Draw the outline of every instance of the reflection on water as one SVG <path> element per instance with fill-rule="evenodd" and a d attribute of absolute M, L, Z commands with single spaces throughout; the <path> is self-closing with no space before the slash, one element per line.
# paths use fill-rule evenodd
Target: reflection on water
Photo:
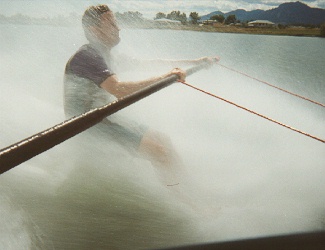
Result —
<path fill-rule="evenodd" d="M 324 211 L 324 146 L 318 142 L 275 125 L 183 86 L 175 84 L 118 113 L 167 134 L 172 140 L 184 162 L 191 180 L 175 186 L 163 186 L 149 161 L 131 156 L 120 146 L 81 134 L 0 176 L 0 249 L 21 249 L 29 246 L 33 249 L 134 248 L 154 248 L 208 241 L 217 241 L 247 237 L 324 229 L 325 218 Z M 142 58 L 195 58 L 207 55 L 220 55 L 224 64 L 324 103 L 325 92 L 323 67 L 325 63 L 324 39 L 288 37 L 277 37 L 153 30 L 123 30 L 121 43 L 114 53 L 120 52 Z M 1 72 L 0 113 L 1 125 L 0 146 L 4 147 L 64 120 L 62 104 L 62 79 L 65 62 L 84 41 L 81 29 L 53 27 L 1 25 Z M 242 105 L 325 139 L 323 109 L 270 89 L 242 76 L 216 66 L 208 70 L 204 70 L 188 78 L 188 82 L 234 101 Z M 170 69 L 153 67 L 144 71 L 118 72 L 122 79 L 137 79 L 163 73 Z"/>

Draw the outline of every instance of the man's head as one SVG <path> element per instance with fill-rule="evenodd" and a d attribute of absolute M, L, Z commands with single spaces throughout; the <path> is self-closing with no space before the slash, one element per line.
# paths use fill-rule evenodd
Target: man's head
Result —
<path fill-rule="evenodd" d="M 84 13 L 82 18 L 82 22 L 86 37 L 90 42 L 99 42 L 107 47 L 111 48 L 118 44 L 120 40 L 119 35 L 119 29 L 113 13 L 108 7 L 107 5 L 99 5 L 95 6 L 90 6 Z"/>

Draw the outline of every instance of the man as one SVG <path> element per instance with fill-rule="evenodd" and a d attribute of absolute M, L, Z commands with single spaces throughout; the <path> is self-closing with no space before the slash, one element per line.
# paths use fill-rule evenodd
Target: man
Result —
<path fill-rule="evenodd" d="M 99 107 L 108 103 L 116 99 L 132 93 L 145 87 L 165 77 L 175 74 L 183 81 L 185 78 L 185 72 L 177 68 L 164 75 L 141 81 L 131 82 L 127 82 L 119 81 L 117 77 L 112 70 L 110 65 L 111 63 L 110 50 L 119 43 L 120 39 L 119 34 L 119 29 L 113 13 L 106 5 L 90 6 L 84 13 L 82 20 L 85 35 L 89 43 L 83 46 L 71 57 L 66 66 L 64 84 L 65 114 L 69 117 L 81 114 L 88 111 L 93 108 Z M 133 126 L 130 128 L 118 121 L 114 122 L 109 116 L 99 124 L 94 126 L 99 135 L 107 138 L 146 155 L 162 172 L 167 172 L 171 169 L 175 169 L 179 162 L 170 142 L 158 133 L 141 126 Z M 203 58 L 191 61 L 179 61 L 185 63 L 196 63 L 205 60 L 212 60 L 208 58 Z M 165 180 L 168 182 L 173 180 Z"/>

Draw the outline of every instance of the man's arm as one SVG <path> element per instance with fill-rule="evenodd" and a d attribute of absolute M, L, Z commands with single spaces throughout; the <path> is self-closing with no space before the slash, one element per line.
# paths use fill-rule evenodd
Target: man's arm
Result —
<path fill-rule="evenodd" d="M 203 57 L 195 59 L 175 59 L 177 60 L 169 59 L 144 59 L 132 58 L 126 55 L 122 54 L 119 55 L 115 55 L 114 61 L 118 66 L 119 68 L 123 68 L 124 70 L 137 69 L 146 69 L 149 67 L 158 67 L 165 66 L 173 68 L 178 67 L 186 67 L 194 65 L 197 65 L 201 63 L 207 63 L 207 66 L 211 65 L 217 62 L 221 59 L 217 56 L 213 57 Z"/>
<path fill-rule="evenodd" d="M 202 63 L 207 63 L 207 65 L 210 65 L 214 63 L 219 61 L 221 59 L 217 56 L 215 57 L 203 57 L 195 59 L 187 59 L 179 60 L 161 59 L 143 60 L 142 63 L 145 64 L 151 65 L 155 64 L 160 65 L 166 65 L 174 67 L 179 66 L 185 66 L 196 65 Z"/>
<path fill-rule="evenodd" d="M 108 77 L 105 81 L 100 84 L 100 87 L 104 89 L 118 98 L 128 95 L 132 93 L 150 85 L 156 82 L 172 75 L 175 74 L 178 76 L 179 80 L 184 81 L 186 76 L 185 71 L 182 70 L 178 68 L 175 68 L 170 72 L 166 74 L 156 77 L 151 78 L 146 80 L 138 81 L 123 82 L 119 81 L 116 75 L 112 75 Z"/>

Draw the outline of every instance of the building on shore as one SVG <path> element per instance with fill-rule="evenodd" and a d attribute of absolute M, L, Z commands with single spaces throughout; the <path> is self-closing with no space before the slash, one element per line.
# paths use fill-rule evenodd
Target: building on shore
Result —
<path fill-rule="evenodd" d="M 212 25 L 212 26 L 216 23 L 218 23 L 218 21 L 214 20 L 201 20 L 203 21 L 199 20 L 198 22 L 204 25 Z"/>
<path fill-rule="evenodd" d="M 275 23 L 272 22 L 267 20 L 256 20 L 254 21 L 248 22 L 248 27 L 255 27 L 270 28 L 275 27 Z"/>

